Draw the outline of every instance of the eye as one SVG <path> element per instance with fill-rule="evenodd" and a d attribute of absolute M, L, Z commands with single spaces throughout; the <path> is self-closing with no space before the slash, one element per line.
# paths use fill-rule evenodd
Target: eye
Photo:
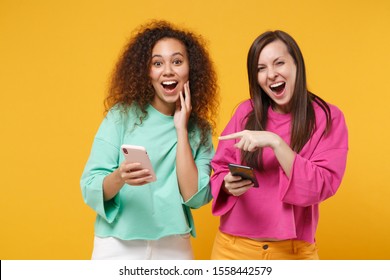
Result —
<path fill-rule="evenodd" d="M 263 66 L 259 66 L 257 69 L 258 72 L 261 72 L 265 70 L 265 67 Z"/>
<path fill-rule="evenodd" d="M 159 67 L 162 65 L 162 62 L 158 61 L 156 61 L 152 63 L 154 65 L 152 66 Z"/>
<path fill-rule="evenodd" d="M 183 61 L 179 59 L 175 59 L 173 62 L 174 65 L 180 65 L 184 62 Z"/>
<path fill-rule="evenodd" d="M 285 64 L 285 62 L 283 61 L 279 61 L 275 64 L 280 66 Z"/>

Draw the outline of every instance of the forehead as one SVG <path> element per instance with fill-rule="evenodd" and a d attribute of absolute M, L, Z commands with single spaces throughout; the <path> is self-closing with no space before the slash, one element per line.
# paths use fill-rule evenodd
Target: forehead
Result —
<path fill-rule="evenodd" d="M 152 55 L 157 55 L 168 56 L 179 53 L 179 54 L 186 55 L 186 49 L 184 45 L 180 40 L 172 38 L 163 38 L 158 41 L 155 45 L 152 50 Z"/>
<path fill-rule="evenodd" d="M 277 40 L 270 43 L 264 47 L 260 53 L 259 58 L 259 63 L 263 62 L 272 61 L 280 57 L 289 58 L 293 59 L 292 58 L 289 53 L 286 44 L 279 40 Z"/>

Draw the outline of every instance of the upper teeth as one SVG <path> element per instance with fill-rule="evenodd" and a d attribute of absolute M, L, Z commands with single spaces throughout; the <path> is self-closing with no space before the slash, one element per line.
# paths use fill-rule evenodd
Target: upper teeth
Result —
<path fill-rule="evenodd" d="M 280 86 L 285 82 L 281 82 L 277 83 L 269 86 L 272 88 Z"/>
<path fill-rule="evenodd" d="M 165 85 L 169 85 L 174 84 L 177 82 L 173 81 L 164 81 L 163 84 Z"/>

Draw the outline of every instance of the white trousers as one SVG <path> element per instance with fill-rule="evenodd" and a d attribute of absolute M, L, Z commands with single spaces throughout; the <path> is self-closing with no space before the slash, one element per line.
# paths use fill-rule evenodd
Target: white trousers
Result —
<path fill-rule="evenodd" d="M 181 235 L 173 235 L 162 238 L 158 240 L 123 240 L 113 237 L 107 237 L 103 238 L 95 236 L 94 239 L 94 246 L 92 256 L 92 260 L 171 260 L 175 259 L 180 260 L 190 260 L 194 259 L 190 238 L 190 234 L 185 234 Z"/>

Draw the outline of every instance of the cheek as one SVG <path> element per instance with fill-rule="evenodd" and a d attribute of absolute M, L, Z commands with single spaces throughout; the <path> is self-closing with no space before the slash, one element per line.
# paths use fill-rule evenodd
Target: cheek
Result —
<path fill-rule="evenodd" d="M 155 71 L 151 70 L 149 72 L 149 77 L 152 82 L 154 79 L 154 75 L 155 77 L 154 72 Z"/>
<path fill-rule="evenodd" d="M 291 75 L 291 90 L 293 91 L 295 87 L 296 79 L 296 73 L 295 73 Z"/>
<path fill-rule="evenodd" d="M 287 73 L 290 73 L 290 76 L 293 82 L 294 81 L 295 83 L 297 72 L 297 70 L 294 64 L 291 68 L 292 69 L 287 69 L 290 71 Z"/>
<path fill-rule="evenodd" d="M 264 75 L 260 74 L 258 74 L 257 79 L 257 81 L 260 87 L 264 90 L 265 90 L 266 84 L 266 77 L 265 79 Z"/>
<path fill-rule="evenodd" d="M 153 82 L 158 80 L 161 74 L 161 70 L 159 69 L 153 69 L 153 68 L 149 70 L 149 77 L 151 80 Z"/>
<path fill-rule="evenodd" d="M 180 75 L 180 76 L 187 80 L 188 80 L 189 74 L 189 68 L 187 67 L 182 69 L 181 68 Z"/>

